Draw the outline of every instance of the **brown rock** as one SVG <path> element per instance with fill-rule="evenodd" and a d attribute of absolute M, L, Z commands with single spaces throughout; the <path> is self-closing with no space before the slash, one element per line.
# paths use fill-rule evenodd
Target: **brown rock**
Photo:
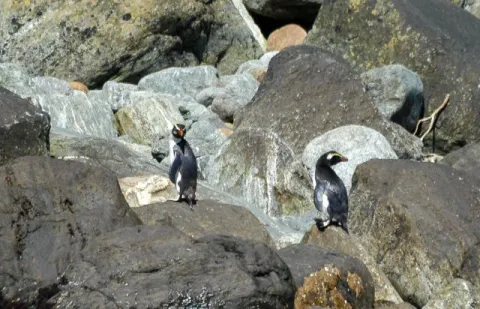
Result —
<path fill-rule="evenodd" d="M 87 86 L 83 83 L 78 81 L 73 81 L 69 83 L 71 84 L 70 85 L 73 90 L 83 91 L 81 92 L 87 93 L 89 90 Z"/>
<path fill-rule="evenodd" d="M 250 74 L 260 83 L 263 81 L 267 71 L 267 68 L 257 68 L 249 71 Z"/>
<path fill-rule="evenodd" d="M 267 42 L 267 51 L 279 51 L 287 47 L 301 44 L 305 39 L 308 33 L 301 26 L 294 24 L 288 24 L 272 32 L 269 36 Z"/>

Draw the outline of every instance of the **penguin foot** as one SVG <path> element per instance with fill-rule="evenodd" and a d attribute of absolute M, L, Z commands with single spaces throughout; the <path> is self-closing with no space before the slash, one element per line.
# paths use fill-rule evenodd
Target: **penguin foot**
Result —
<path fill-rule="evenodd" d="M 196 200 L 194 199 L 188 199 L 189 206 L 192 211 L 193 211 L 194 205 L 196 205 Z"/>
<path fill-rule="evenodd" d="M 322 232 L 325 231 L 326 227 L 330 224 L 330 220 L 326 220 L 324 221 L 320 219 L 316 218 L 314 218 L 314 220 L 318 229 Z"/>

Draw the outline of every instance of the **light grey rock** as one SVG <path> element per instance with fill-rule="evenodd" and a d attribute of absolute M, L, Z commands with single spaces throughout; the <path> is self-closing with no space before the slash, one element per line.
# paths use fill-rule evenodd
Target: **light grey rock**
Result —
<path fill-rule="evenodd" d="M 115 115 L 119 125 L 120 133 L 128 135 L 137 143 L 147 145 L 152 145 L 153 139 L 168 136 L 172 124 L 185 122 L 177 107 L 167 98 L 161 95 L 157 95 L 147 92 L 134 92 L 132 96 L 138 96 L 138 101 L 133 105 L 126 106 L 120 109 Z"/>
<path fill-rule="evenodd" d="M 261 56 L 259 60 L 268 67 L 269 63 L 270 63 L 271 59 L 279 53 L 279 51 L 270 51 Z"/>
<path fill-rule="evenodd" d="M 228 122 L 233 122 L 235 114 L 240 110 L 248 103 L 249 103 L 254 96 L 260 83 L 250 74 L 245 73 L 243 74 L 229 75 L 221 77 L 220 82 L 224 85 L 225 94 L 215 97 L 211 106 L 211 110 L 220 116 L 221 119 Z"/>
<path fill-rule="evenodd" d="M 250 73 L 251 72 L 258 69 L 264 69 L 268 67 L 268 63 L 266 66 L 261 60 L 254 59 L 256 60 L 250 60 L 240 65 L 236 72 L 234 73 L 237 74 Z"/>
<path fill-rule="evenodd" d="M 283 215 L 295 215 L 311 208 L 312 193 L 307 180 L 308 176 L 303 173 L 301 163 L 297 160 L 291 148 L 273 132 L 260 129 L 236 129 L 228 140 L 221 146 L 218 152 L 210 161 L 206 169 L 207 180 L 213 185 L 227 192 L 244 197 L 246 201 L 255 205 L 268 215 L 274 217 L 279 217 Z"/>
<path fill-rule="evenodd" d="M 122 107 L 127 105 L 131 105 L 133 103 L 130 97 L 130 93 L 131 93 L 137 90 L 138 86 L 136 85 L 125 83 L 121 83 L 114 81 L 107 81 L 102 88 L 102 94 L 104 98 L 110 105 L 113 111 L 117 111 Z"/>
<path fill-rule="evenodd" d="M 479 292 L 478 288 L 476 288 L 469 282 L 460 278 L 456 278 L 448 285 L 444 288 L 427 303 L 422 309 L 471 309 L 476 308 L 480 301 Z"/>
<path fill-rule="evenodd" d="M 92 165 L 104 167 L 112 172 L 118 177 L 123 177 L 156 174 L 164 174 L 168 171 L 159 165 L 151 156 L 149 147 L 128 142 L 117 139 L 109 139 L 87 136 L 57 128 L 52 128 L 50 136 L 50 155 L 59 159 L 77 161 Z"/>
<path fill-rule="evenodd" d="M 14 63 L 0 63 L 0 86 L 2 86 L 14 93 L 23 98 L 30 97 L 34 94 L 34 84 L 29 74 L 23 67 L 18 64 Z"/>
<path fill-rule="evenodd" d="M 33 85 L 34 89 L 31 90 L 36 94 L 49 95 L 53 93 L 58 94 L 68 95 L 72 95 L 73 91 L 70 85 L 67 81 L 53 77 L 49 76 L 39 76 L 31 78 Z"/>
<path fill-rule="evenodd" d="M 424 110 L 424 98 L 422 81 L 418 75 L 404 66 L 399 64 L 393 64 L 372 69 L 362 74 L 361 77 L 367 91 L 371 94 L 378 109 L 385 118 L 399 124 L 410 132 L 413 133 L 419 119 L 423 116 Z"/>
<path fill-rule="evenodd" d="M 199 103 L 206 107 L 210 106 L 215 98 L 218 96 L 225 96 L 227 91 L 223 88 L 215 87 L 210 87 L 203 90 L 196 95 L 195 100 Z"/>
<path fill-rule="evenodd" d="M 85 93 L 78 91 L 73 91 L 69 94 L 45 94 L 35 95 L 31 100 L 43 108 L 42 109 L 50 114 L 52 127 L 56 127 L 65 129 L 87 135 L 99 137 L 110 138 L 116 137 L 117 133 L 114 126 L 114 121 L 113 114 L 108 104 L 103 101 L 91 101 Z"/>
<path fill-rule="evenodd" d="M 397 156 L 389 143 L 383 135 L 375 130 L 364 126 L 352 125 L 347 125 L 329 131 L 324 134 L 313 139 L 305 148 L 302 155 L 302 159 L 303 163 L 307 168 L 313 180 L 315 171 L 315 166 L 318 159 L 324 153 L 332 150 L 337 151 L 347 157 L 349 161 L 338 164 L 333 167 L 338 176 L 342 179 L 348 192 L 350 191 L 353 173 L 358 165 L 371 159 L 397 159 Z"/>
<path fill-rule="evenodd" d="M 166 93 L 174 95 L 188 95 L 194 97 L 203 89 L 214 86 L 218 83 L 217 70 L 212 66 L 205 65 L 185 68 L 174 67 L 162 70 L 158 72 L 150 74 L 144 77 L 138 82 L 138 90 L 147 90 L 160 93 Z"/>

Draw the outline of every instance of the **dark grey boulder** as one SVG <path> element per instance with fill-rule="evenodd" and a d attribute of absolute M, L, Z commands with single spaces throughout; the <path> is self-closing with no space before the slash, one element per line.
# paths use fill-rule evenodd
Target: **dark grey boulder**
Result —
<path fill-rule="evenodd" d="M 22 156 L 35 155 L 47 155 L 49 144 L 50 116 L 40 108 L 32 104 L 29 100 L 23 99 L 10 91 L 0 86 L 0 165 Z"/>
<path fill-rule="evenodd" d="M 245 207 L 227 204 L 208 199 L 198 199 L 193 212 L 186 204 L 170 201 L 132 208 L 145 225 L 159 225 L 170 224 L 184 233 L 195 238 L 199 238 L 208 235 L 222 234 L 265 243 L 272 246 L 272 240 L 262 223 Z"/>
<path fill-rule="evenodd" d="M 104 169 L 75 162 L 68 162 L 46 157 L 32 156 L 17 159 L 13 162 L 0 167 L 0 215 L 0 250 L 2 263 L 0 263 L 0 281 L 2 285 L 0 292 L 6 303 L 11 305 L 15 308 L 42 307 L 46 299 L 57 292 L 57 284 L 68 267 L 93 236 L 114 230 L 120 227 L 137 225 L 142 222 L 128 206 L 121 192 L 115 176 Z"/>
<path fill-rule="evenodd" d="M 477 289 L 480 285 L 480 249 L 479 245 L 480 235 L 479 219 L 480 197 L 480 180 L 473 175 L 441 164 L 424 163 L 407 160 L 378 160 L 374 159 L 358 166 L 353 177 L 353 184 L 350 196 L 349 226 L 351 231 L 373 257 L 380 266 L 402 297 L 416 306 L 422 307 L 444 287 L 455 278 L 461 278 L 471 282 Z"/>
<path fill-rule="evenodd" d="M 207 236 L 194 241 L 178 230 L 168 225 L 161 226 L 144 226 L 123 228 L 98 237 L 87 245 L 78 261 L 70 266 L 65 275 L 65 284 L 60 286 L 61 292 L 49 302 L 59 308 L 92 308 L 92 306 L 124 308 L 239 308 L 279 308 L 293 308 L 293 300 L 294 290 L 291 275 L 287 267 L 274 250 L 262 243 L 243 240 L 229 236 Z"/>

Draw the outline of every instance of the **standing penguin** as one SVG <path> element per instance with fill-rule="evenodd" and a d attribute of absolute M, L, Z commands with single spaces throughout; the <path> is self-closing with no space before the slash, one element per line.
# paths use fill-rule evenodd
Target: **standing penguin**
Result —
<path fill-rule="evenodd" d="M 170 157 L 171 163 L 169 173 L 169 179 L 175 184 L 178 194 L 176 201 L 181 201 L 185 198 L 188 202 L 191 209 L 196 202 L 195 198 L 197 182 L 197 163 L 196 158 L 189 144 L 185 139 L 186 130 L 184 125 L 180 124 L 175 124 L 172 129 L 172 138 L 170 141 Z"/>
<path fill-rule="evenodd" d="M 338 163 L 348 161 L 348 159 L 336 151 L 329 151 L 321 156 L 316 163 L 314 183 L 315 188 L 314 193 L 314 203 L 317 210 L 322 213 L 323 217 L 327 220 L 315 219 L 317 226 L 321 229 L 326 228 L 331 222 L 337 224 L 349 234 L 347 223 L 348 209 L 348 198 L 347 191 L 343 182 L 331 167 L 332 166 Z"/>

